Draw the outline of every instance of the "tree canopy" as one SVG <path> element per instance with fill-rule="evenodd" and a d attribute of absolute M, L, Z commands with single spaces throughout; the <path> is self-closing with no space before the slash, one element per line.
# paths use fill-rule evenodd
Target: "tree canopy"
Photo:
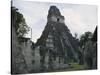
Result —
<path fill-rule="evenodd" d="M 85 33 L 81 35 L 80 41 L 80 45 L 81 47 L 85 45 L 85 43 L 91 39 L 93 34 L 90 32 L 85 32 Z"/>
<path fill-rule="evenodd" d="M 13 25 L 15 27 L 15 31 L 16 31 L 18 37 L 23 37 L 26 33 L 27 35 L 27 33 L 29 30 L 28 24 L 27 26 L 24 16 L 23 18 L 23 13 L 22 15 L 19 11 L 18 13 L 18 9 L 14 7 L 12 7 L 11 10 L 12 21 L 14 22 Z"/>

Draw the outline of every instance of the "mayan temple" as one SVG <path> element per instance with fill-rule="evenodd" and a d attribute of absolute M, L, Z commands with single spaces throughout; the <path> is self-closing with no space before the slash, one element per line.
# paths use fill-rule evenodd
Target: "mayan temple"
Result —
<path fill-rule="evenodd" d="M 68 63 L 73 62 L 78 62 L 78 51 L 77 53 L 78 45 L 78 41 L 74 38 L 70 32 L 70 31 L 66 25 L 65 24 L 64 20 L 65 20 L 64 16 L 62 16 L 59 10 L 56 6 L 51 6 L 48 12 L 47 21 L 47 23 L 45 27 L 43 32 L 42 33 L 41 37 L 38 39 L 36 45 L 35 43 L 34 56 L 34 62 L 35 60 L 34 65 L 35 63 L 34 67 L 36 67 L 35 69 L 37 68 L 38 71 L 43 70 L 51 70 L 56 69 L 54 70 L 58 69 L 62 69 L 66 67 L 67 68 L 69 67 Z"/>

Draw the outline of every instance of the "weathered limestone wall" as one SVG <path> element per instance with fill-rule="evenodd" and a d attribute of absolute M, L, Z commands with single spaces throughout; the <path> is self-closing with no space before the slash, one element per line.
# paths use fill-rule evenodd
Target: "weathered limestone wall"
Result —
<path fill-rule="evenodd" d="M 32 62 L 33 60 L 32 52 L 32 48 L 31 47 L 32 43 L 33 42 L 29 41 L 24 45 L 24 43 L 22 47 L 23 51 L 22 49 L 24 57 L 28 68 L 28 71 L 32 70 L 33 66 Z"/>
<path fill-rule="evenodd" d="M 11 61 L 12 67 L 11 65 L 12 69 L 12 73 L 14 74 L 19 73 L 28 73 L 27 68 L 26 62 L 24 56 L 22 52 L 22 48 L 21 47 L 23 46 L 19 44 L 17 36 L 15 32 L 15 29 L 12 25 L 12 63 Z"/>
<path fill-rule="evenodd" d="M 41 68 L 40 65 L 41 67 L 40 58 L 41 60 L 40 53 L 39 46 L 35 48 L 34 51 L 34 57 L 33 55 L 34 59 L 33 57 L 34 62 L 33 66 L 33 70 L 38 72 L 38 70 L 39 72 Z"/>

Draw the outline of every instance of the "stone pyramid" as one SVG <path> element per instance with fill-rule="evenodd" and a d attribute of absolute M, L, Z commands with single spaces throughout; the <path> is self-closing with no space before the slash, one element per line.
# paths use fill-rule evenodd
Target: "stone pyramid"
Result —
<path fill-rule="evenodd" d="M 65 64 L 73 61 L 76 62 L 78 61 L 78 51 L 77 53 L 78 47 L 78 41 L 74 38 L 70 32 L 70 31 L 67 26 L 66 24 L 65 26 L 64 20 L 64 16 L 62 16 L 59 10 L 56 6 L 51 6 L 48 12 L 47 21 L 47 23 L 45 27 L 43 32 L 42 33 L 41 37 L 38 39 L 36 44 L 35 45 L 40 47 L 41 62 L 44 63 L 45 63 L 45 60 L 48 60 L 48 63 L 52 65 L 53 62 L 56 61 L 56 65 L 58 63 L 62 63 L 61 62 Z M 48 55 L 48 59 L 46 59 L 47 57 Z"/>

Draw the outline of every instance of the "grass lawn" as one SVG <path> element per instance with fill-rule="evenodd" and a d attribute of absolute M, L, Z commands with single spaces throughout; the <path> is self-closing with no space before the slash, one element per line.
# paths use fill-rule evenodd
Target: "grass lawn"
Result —
<path fill-rule="evenodd" d="M 70 68 L 67 70 L 85 70 L 86 69 L 85 65 L 80 65 L 77 63 L 70 63 Z"/>

